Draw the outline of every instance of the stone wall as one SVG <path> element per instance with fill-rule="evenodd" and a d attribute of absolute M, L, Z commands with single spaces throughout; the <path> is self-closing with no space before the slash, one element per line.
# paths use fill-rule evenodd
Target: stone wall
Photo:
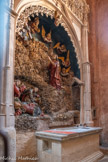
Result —
<path fill-rule="evenodd" d="M 33 159 L 33 158 L 36 159 L 37 157 L 36 145 L 36 141 L 35 132 L 31 131 L 17 131 L 16 140 L 16 144 L 17 142 L 16 147 L 16 160 L 17 158 L 16 162 L 20 162 L 29 161 L 27 162 L 31 161 L 36 162 L 36 160 L 30 160 L 30 158 Z M 28 161 L 27 159 L 28 157 Z M 25 159 L 27 160 L 24 160 Z"/>
<path fill-rule="evenodd" d="M 91 65 L 91 69 L 92 89 L 92 108 L 95 109 L 96 109 L 96 116 L 94 122 L 96 127 L 97 126 L 101 126 L 103 129 L 101 136 L 101 144 L 105 146 L 108 146 L 108 101 L 107 97 L 108 95 L 108 20 L 107 22 L 108 14 L 107 10 L 108 6 L 108 2 L 107 0 L 99 1 L 101 0 L 96 1 L 88 0 L 87 1 L 90 6 L 89 25 L 89 53 Z"/>

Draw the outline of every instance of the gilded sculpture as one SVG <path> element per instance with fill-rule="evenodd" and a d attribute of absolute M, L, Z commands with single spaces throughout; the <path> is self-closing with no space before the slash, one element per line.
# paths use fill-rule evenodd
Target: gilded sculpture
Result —
<path fill-rule="evenodd" d="M 50 43 L 52 42 L 51 35 L 51 30 L 47 35 L 46 32 L 43 26 L 42 27 L 42 37 L 45 42 Z"/>
<path fill-rule="evenodd" d="M 69 75 L 69 72 L 71 68 L 70 60 L 69 56 L 70 54 L 68 49 L 66 60 L 64 57 L 59 57 L 59 58 L 61 61 L 61 74 L 62 76 L 66 76 Z"/>
<path fill-rule="evenodd" d="M 60 22 L 61 22 L 62 15 L 61 15 L 56 11 L 55 10 L 54 18 L 54 22 L 55 26 L 59 26 Z"/>
<path fill-rule="evenodd" d="M 58 53 L 61 54 L 62 54 L 62 53 L 67 51 L 66 47 L 63 43 L 62 46 L 60 42 L 59 42 L 52 48 L 57 49 Z"/>
<path fill-rule="evenodd" d="M 36 17 L 33 22 L 32 21 L 30 25 L 31 27 L 31 31 L 33 34 L 37 32 L 38 34 L 40 31 L 40 30 L 38 26 L 39 26 L 39 17 Z"/>

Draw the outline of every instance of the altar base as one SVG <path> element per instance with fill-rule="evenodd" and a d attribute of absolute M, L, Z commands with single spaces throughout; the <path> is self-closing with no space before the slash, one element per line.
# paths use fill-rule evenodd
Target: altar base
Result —
<path fill-rule="evenodd" d="M 73 127 L 69 128 L 62 128 L 49 130 L 38 132 L 36 132 L 37 144 L 37 151 L 39 159 L 39 162 L 95 162 L 101 158 L 103 157 L 103 153 L 99 150 L 99 136 L 101 129 L 102 128 L 84 127 Z"/>

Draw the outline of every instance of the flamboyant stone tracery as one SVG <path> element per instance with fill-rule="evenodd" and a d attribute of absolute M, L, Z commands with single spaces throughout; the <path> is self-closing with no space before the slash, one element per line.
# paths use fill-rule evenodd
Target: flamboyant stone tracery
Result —
<path fill-rule="evenodd" d="M 59 4 L 62 2 L 63 2 L 70 11 L 83 23 L 88 22 L 88 16 L 89 10 L 89 6 L 86 2 L 86 0 L 63 0 L 59 1 L 57 0 L 53 0 L 57 6 L 63 6 Z M 60 7 L 61 9 L 62 11 L 62 7 Z"/>

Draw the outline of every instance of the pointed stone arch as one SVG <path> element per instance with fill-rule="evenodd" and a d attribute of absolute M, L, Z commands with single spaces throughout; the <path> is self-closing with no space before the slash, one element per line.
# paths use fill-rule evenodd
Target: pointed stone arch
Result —
<path fill-rule="evenodd" d="M 16 20 L 16 27 L 17 25 L 16 31 L 18 32 L 23 26 L 24 22 L 25 22 L 27 17 L 32 14 L 35 13 L 37 16 L 40 12 L 41 15 L 45 14 L 46 16 L 50 16 L 52 20 L 54 18 L 54 14 L 56 10 L 57 10 L 60 15 L 62 15 L 62 17 L 59 23 L 60 23 L 60 24 L 64 29 L 67 33 L 70 38 L 71 41 L 75 49 L 76 56 L 78 65 L 81 70 L 82 61 L 83 63 L 82 59 L 83 61 L 82 55 L 83 57 L 82 52 L 82 50 L 78 40 L 76 32 L 72 23 L 70 22 L 69 21 L 65 14 L 56 6 L 53 4 L 47 1 L 46 3 L 43 1 L 35 1 L 33 0 L 29 2 L 28 0 L 24 5 L 24 1 L 26 0 L 22 0 L 19 4 L 16 9 L 16 11 L 18 15 L 17 19 Z"/>

